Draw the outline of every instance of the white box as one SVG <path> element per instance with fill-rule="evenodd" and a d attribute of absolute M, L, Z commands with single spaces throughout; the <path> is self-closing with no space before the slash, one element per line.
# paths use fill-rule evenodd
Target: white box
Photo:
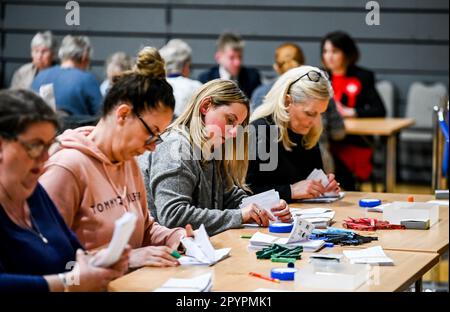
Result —
<path fill-rule="evenodd" d="M 383 220 L 390 222 L 392 224 L 399 224 L 403 221 L 410 220 L 430 220 L 430 227 L 437 223 L 439 219 L 439 205 L 431 203 L 407 202 L 393 202 L 392 204 L 388 205 L 384 208 L 383 215 Z"/>
<path fill-rule="evenodd" d="M 295 281 L 296 287 L 317 288 L 325 289 L 348 290 L 354 290 L 358 288 L 368 280 L 370 276 L 370 272 L 371 268 L 370 265 L 362 264 L 341 263 L 320 261 L 309 264 L 303 268 L 299 269 L 295 274 Z"/>

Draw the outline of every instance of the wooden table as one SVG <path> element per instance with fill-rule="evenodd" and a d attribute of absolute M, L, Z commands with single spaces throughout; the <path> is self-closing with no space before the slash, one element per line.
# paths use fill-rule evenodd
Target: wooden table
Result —
<path fill-rule="evenodd" d="M 356 231 L 358 233 L 365 236 L 375 236 L 379 239 L 370 243 L 348 248 L 366 248 L 372 246 L 380 245 L 386 250 L 394 250 L 410 252 L 420 252 L 437 253 L 440 257 L 449 247 L 449 206 L 439 206 L 439 222 L 427 230 L 377 230 L 376 232 Z M 342 221 L 349 217 L 357 218 L 366 217 L 370 217 L 379 219 L 383 219 L 383 213 L 368 212 L 361 208 L 359 208 L 358 201 L 363 198 L 376 198 L 381 199 L 383 203 L 398 201 L 406 201 L 409 194 L 372 193 L 354 192 L 347 192 L 345 198 L 339 201 L 331 204 L 321 204 L 320 206 L 332 208 L 336 212 L 333 226 L 342 228 Z M 426 202 L 435 198 L 431 195 L 413 195 L 416 202 Z M 416 280 L 415 286 L 417 291 L 422 290 L 422 278 Z M 312 204 L 291 204 L 291 207 L 311 208 Z"/>
<path fill-rule="evenodd" d="M 273 267 L 284 267 L 282 263 L 273 263 L 267 260 L 257 260 L 255 254 L 247 250 L 248 240 L 240 238 L 241 235 L 248 235 L 259 231 L 267 233 L 267 228 L 247 228 L 243 229 L 229 230 L 211 238 L 213 245 L 217 248 L 232 247 L 231 257 L 224 260 L 211 267 L 201 266 L 188 266 L 172 268 L 142 268 L 110 283 L 109 291 L 151 291 L 159 287 L 171 277 L 188 278 L 208 272 L 212 272 L 214 276 L 213 285 L 213 291 L 252 291 L 258 288 L 269 288 L 277 290 L 302 291 L 319 291 L 315 289 L 307 289 L 292 282 L 284 282 L 277 284 L 249 276 L 248 272 L 252 271 L 267 275 Z M 421 289 L 421 277 L 439 261 L 439 256 L 448 250 L 449 238 L 449 208 L 441 205 L 440 210 L 439 222 L 429 230 L 384 230 L 373 232 L 358 232 L 363 235 L 374 235 L 378 236 L 378 241 L 354 247 L 345 247 L 345 249 L 356 248 L 365 248 L 377 245 L 382 246 L 386 254 L 394 260 L 395 266 L 376 266 L 372 268 L 377 271 L 377 281 L 371 281 L 361 286 L 357 291 L 402 291 L 415 282 L 417 291 Z M 360 198 L 378 198 L 384 202 L 401 201 L 406 201 L 408 194 L 347 192 L 345 197 L 340 201 L 330 204 L 290 204 L 291 207 L 309 208 L 314 207 L 331 207 L 336 213 L 334 226 L 342 228 L 342 221 L 348 217 L 362 217 L 367 216 L 382 219 L 382 214 L 366 212 L 357 205 Z M 302 259 L 296 262 L 296 267 L 301 268 L 307 264 L 311 253 L 303 252 Z M 344 247 L 334 247 L 321 249 L 319 253 L 341 253 Z M 435 198 L 431 195 L 413 195 L 416 201 L 426 202 Z"/>
<path fill-rule="evenodd" d="M 159 287 L 170 278 L 191 278 L 209 272 L 213 272 L 213 291 L 251 291 L 261 288 L 268 288 L 276 290 L 295 291 L 327 291 L 323 289 L 308 289 L 302 286 L 297 287 L 293 281 L 284 281 L 278 284 L 247 275 L 251 271 L 270 276 L 270 269 L 277 267 L 286 267 L 284 263 L 274 263 L 269 260 L 257 260 L 255 254 L 247 250 L 248 240 L 240 238 L 241 234 L 253 234 L 257 229 L 237 229 L 224 232 L 211 238 L 213 245 L 217 248 L 232 247 L 230 257 L 210 267 L 206 266 L 182 266 L 174 268 L 165 268 L 145 267 L 124 276 L 114 281 L 109 284 L 109 291 L 151 291 Z M 387 250 L 386 254 L 394 260 L 395 266 L 380 266 L 368 267 L 372 270 L 367 272 L 374 277 L 356 290 L 358 291 L 402 291 L 417 280 L 437 263 L 439 258 L 438 254 L 430 253 L 417 253 Z M 308 264 L 310 253 L 303 252 L 301 260 L 296 261 L 296 267 L 301 268 Z M 320 253 L 342 253 L 343 247 L 323 248 Z M 267 232 L 267 229 L 261 229 L 262 232 Z"/>
<path fill-rule="evenodd" d="M 428 230 L 378 230 L 375 232 L 359 231 L 358 233 L 365 236 L 377 236 L 379 240 L 363 245 L 357 246 L 357 248 L 364 248 L 376 245 L 380 245 L 386 250 L 394 250 L 414 252 L 424 252 L 437 253 L 441 256 L 449 247 L 449 206 L 440 206 L 438 223 L 433 226 Z M 371 217 L 379 219 L 383 219 L 383 213 L 369 212 L 358 206 L 359 200 L 363 198 L 376 198 L 381 199 L 383 203 L 398 201 L 406 201 L 409 194 L 370 193 L 358 192 L 346 192 L 346 196 L 342 200 L 329 204 L 291 204 L 290 207 L 299 207 L 304 208 L 319 207 L 331 207 L 335 212 L 334 222 L 333 226 L 342 228 L 342 222 L 349 217 L 357 218 L 366 217 Z M 416 202 L 426 202 L 435 198 L 431 195 L 413 195 Z"/>
<path fill-rule="evenodd" d="M 408 118 L 346 118 L 344 121 L 345 124 L 346 134 L 350 135 L 369 136 L 380 136 L 386 138 L 386 156 L 385 179 L 385 186 L 386 192 L 393 192 L 396 182 L 396 171 L 397 157 L 396 152 L 397 136 L 400 131 L 411 126 L 415 123 L 414 119 Z"/>

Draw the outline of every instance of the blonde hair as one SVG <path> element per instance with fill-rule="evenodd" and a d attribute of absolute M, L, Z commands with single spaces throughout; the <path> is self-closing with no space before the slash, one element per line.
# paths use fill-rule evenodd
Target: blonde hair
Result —
<path fill-rule="evenodd" d="M 140 75 L 155 79 L 165 79 L 166 74 L 165 69 L 165 63 L 158 50 L 158 49 L 148 46 L 141 49 L 138 53 L 136 63 L 132 71 Z"/>
<path fill-rule="evenodd" d="M 185 110 L 172 124 L 169 128 L 186 133 L 185 129 L 189 131 L 188 135 L 192 145 L 199 147 L 204 151 L 204 147 L 208 147 L 208 136 L 200 109 L 203 102 L 206 98 L 211 98 L 211 105 L 215 107 L 225 105 L 230 105 L 233 103 L 240 103 L 246 106 L 248 113 L 249 111 L 249 100 L 234 81 L 221 79 L 215 79 L 205 84 L 197 90 L 190 100 Z M 224 177 L 226 181 L 227 191 L 236 185 L 248 191 L 245 181 L 248 167 L 248 132 L 244 131 L 243 133 L 239 133 L 233 140 L 233 150 L 226 149 L 224 143 L 222 146 L 222 160 L 215 160 L 218 165 L 220 175 Z M 237 156 L 237 145 L 242 142 L 244 145 L 244 159 L 240 160 Z M 249 113 L 242 125 L 244 128 L 249 124 Z M 202 163 L 207 162 L 203 158 Z M 229 152 L 229 154 L 224 153 Z"/>
<path fill-rule="evenodd" d="M 265 98 L 263 104 L 256 109 L 251 117 L 251 122 L 260 118 L 271 116 L 274 122 L 279 128 L 279 142 L 281 141 L 286 150 L 291 151 L 296 144 L 290 140 L 288 132 L 290 117 L 287 108 L 285 104 L 286 100 L 286 95 L 290 94 L 294 103 L 305 103 L 312 99 L 325 100 L 330 99 L 333 95 L 333 91 L 327 75 L 317 67 L 307 66 L 301 66 L 296 68 L 291 69 L 279 77 Z M 314 126 L 303 138 L 302 144 L 306 149 L 310 149 L 316 145 L 319 140 L 322 130 L 322 125 Z M 298 79 L 302 76 L 311 71 L 319 72 L 321 76 L 318 82 L 310 81 L 306 76 L 301 79 Z"/>
<path fill-rule="evenodd" d="M 134 112 L 139 114 L 144 111 L 161 107 L 169 108 L 173 111 L 175 106 L 175 102 L 173 94 L 173 89 L 165 78 L 165 64 L 157 49 L 153 47 L 146 47 L 138 52 L 136 63 L 133 68 L 113 77 L 111 87 L 105 97 L 103 104 L 103 116 L 107 116 L 120 102 L 127 102 L 131 103 Z"/>

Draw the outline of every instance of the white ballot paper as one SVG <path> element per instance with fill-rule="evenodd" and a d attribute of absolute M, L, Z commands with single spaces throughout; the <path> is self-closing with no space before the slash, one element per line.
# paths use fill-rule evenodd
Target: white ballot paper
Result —
<path fill-rule="evenodd" d="M 287 247 L 293 247 L 302 246 L 305 250 L 312 251 L 318 250 L 320 248 L 324 245 L 324 240 L 310 240 L 308 239 L 314 229 L 314 225 L 313 225 L 308 221 L 295 216 L 293 229 L 288 237 L 280 237 L 272 235 L 259 232 L 255 233 L 250 240 L 249 249 L 252 250 L 260 250 L 273 244 L 278 244 Z"/>
<path fill-rule="evenodd" d="M 112 265 L 117 262 L 120 258 L 131 236 L 134 231 L 137 218 L 134 213 L 126 212 L 121 218 L 115 221 L 115 227 L 112 239 L 105 253 L 99 253 L 90 259 L 92 264 L 98 267 L 108 267 Z"/>
<path fill-rule="evenodd" d="M 215 250 L 210 241 L 207 233 L 203 224 L 202 224 L 199 229 L 195 231 L 194 238 L 190 237 L 186 237 L 182 238 L 181 242 L 186 249 L 185 255 L 178 259 L 181 265 L 186 265 L 201 264 L 212 265 L 225 258 L 229 256 L 231 248 L 224 248 Z"/>
<path fill-rule="evenodd" d="M 315 228 L 325 228 L 330 225 L 336 213 L 332 209 L 326 208 L 322 208 L 318 207 L 318 208 L 303 209 L 297 208 L 291 208 L 290 211 L 293 216 L 297 216 L 308 221 L 313 224 Z"/>
<path fill-rule="evenodd" d="M 273 222 L 280 222 L 279 219 L 272 214 L 271 209 L 272 208 L 279 204 L 280 200 L 279 193 L 273 189 L 268 191 L 251 196 L 244 198 L 239 206 L 241 209 L 251 204 L 255 204 L 262 209 L 266 210 L 269 214 L 270 215 L 275 218 L 275 221 L 270 221 Z"/>
<path fill-rule="evenodd" d="M 349 259 L 350 263 L 355 264 L 359 263 L 361 264 L 384 265 L 393 265 L 394 263 L 392 259 L 386 256 L 381 246 L 376 246 L 364 249 L 352 250 L 343 250 L 343 254 Z"/>
<path fill-rule="evenodd" d="M 184 279 L 185 278 L 171 278 L 159 288 L 155 289 L 154 292 L 207 292 L 211 291 L 212 287 L 212 273 L 207 273 L 196 277 Z"/>
<path fill-rule="evenodd" d="M 327 187 L 329 183 L 328 177 L 327 176 L 322 169 L 314 169 L 306 179 L 307 180 L 313 180 L 320 181 L 323 187 Z M 337 196 L 338 194 L 334 192 L 329 192 L 322 194 L 327 197 Z"/>
<path fill-rule="evenodd" d="M 56 103 L 54 94 L 54 90 L 53 83 L 49 83 L 51 84 L 45 84 L 40 87 L 39 91 L 39 95 L 42 97 L 49 107 L 51 107 L 53 111 L 56 111 Z"/>

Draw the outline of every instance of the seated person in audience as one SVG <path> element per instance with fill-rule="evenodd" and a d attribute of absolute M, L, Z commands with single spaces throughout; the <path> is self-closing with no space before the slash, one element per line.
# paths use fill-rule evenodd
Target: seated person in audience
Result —
<path fill-rule="evenodd" d="M 242 66 L 242 62 L 244 46 L 244 43 L 238 34 L 230 33 L 223 33 L 219 38 L 217 44 L 217 51 L 215 55 L 215 58 L 218 65 L 199 75 L 199 80 L 204 83 L 217 78 L 235 80 L 243 92 L 250 98 L 253 92 L 261 83 L 260 74 L 256 69 Z"/>
<path fill-rule="evenodd" d="M 167 74 L 167 80 L 172 87 L 173 87 L 175 100 L 175 110 L 174 112 L 175 116 L 179 116 L 184 110 L 188 102 L 194 93 L 202 84 L 201 82 L 189 78 L 190 74 L 191 58 L 192 51 L 187 43 L 179 39 L 172 39 L 164 46 L 159 51 L 162 57 L 165 61 Z"/>
<path fill-rule="evenodd" d="M 100 86 L 100 90 L 103 97 L 105 97 L 110 87 L 114 77 L 122 73 L 131 69 L 133 65 L 133 61 L 130 56 L 123 52 L 117 52 L 108 57 L 105 65 L 106 71 L 106 78 Z"/>
<path fill-rule="evenodd" d="M 331 75 L 331 80 L 334 91 L 334 98 L 338 111 L 343 118 L 364 117 L 384 117 L 386 113 L 384 105 L 375 87 L 375 77 L 373 73 L 356 65 L 359 57 L 359 52 L 355 42 L 348 34 L 338 31 L 326 35 L 323 39 L 321 45 L 322 62 Z M 373 141 L 371 138 L 365 138 L 354 136 L 347 136 L 344 140 L 337 142 L 331 142 L 331 150 L 334 156 L 336 167 L 336 174 L 338 175 L 344 189 L 349 190 L 356 190 L 356 181 L 363 181 L 368 179 L 372 172 L 372 157 L 373 151 L 371 145 Z"/>
<path fill-rule="evenodd" d="M 276 48 L 275 53 L 275 63 L 273 64 L 273 68 L 278 75 L 279 76 L 286 72 L 288 70 L 305 64 L 305 60 L 303 52 L 301 48 L 295 43 L 288 42 L 280 45 Z M 267 84 L 262 85 L 255 89 L 252 95 L 251 102 L 251 111 L 253 112 L 256 108 L 262 104 L 265 96 L 270 90 L 275 82 L 276 78 L 275 80 Z"/>
<path fill-rule="evenodd" d="M 83 291 L 104 290 L 110 281 L 122 275 L 128 268 L 128 251 L 124 252 L 121 258 L 113 267 L 107 268 L 95 267 L 89 263 L 89 258 L 82 250 L 82 246 L 72 231 L 68 228 L 54 204 L 38 181 L 48 156 L 48 150 L 55 141 L 55 135 L 58 124 L 56 115 L 39 96 L 30 91 L 20 90 L 2 90 L 0 94 L 0 292 L 9 291 L 43 292 L 52 291 Z M 69 282 L 79 278 L 78 286 Z"/>
<path fill-rule="evenodd" d="M 39 92 L 40 88 L 45 85 L 52 84 L 57 110 L 64 116 L 68 115 L 89 116 L 97 115 L 101 107 L 102 102 L 102 98 L 97 80 L 93 74 L 87 71 L 89 67 L 92 51 L 89 38 L 81 36 L 73 36 L 69 35 L 63 38 L 58 55 L 61 61 L 61 65 L 57 65 L 43 71 L 38 74 L 33 82 L 32 87 L 34 91 Z"/>
<path fill-rule="evenodd" d="M 38 32 L 33 38 L 31 42 L 31 52 L 32 62 L 26 64 L 17 69 L 13 75 L 10 87 L 12 89 L 30 89 L 33 81 L 36 76 L 40 71 L 52 66 L 55 55 L 56 41 L 50 31 Z"/>
<path fill-rule="evenodd" d="M 254 126 L 254 140 L 250 140 L 257 143 L 256 154 L 256 160 L 250 160 L 247 181 L 251 190 L 257 193 L 268 190 L 274 189 L 279 192 L 281 198 L 288 201 L 318 197 L 327 192 L 339 192 L 340 188 L 333 174 L 328 174 L 329 184 L 325 187 L 318 181 L 305 179 L 315 168 L 319 169 L 323 167 L 318 142 L 322 131 L 321 116 L 326 110 L 332 93 L 332 87 L 325 73 L 317 68 L 309 66 L 301 66 L 288 71 L 279 78 L 267 95 L 262 105 L 258 107 L 251 117 L 251 126 Z M 267 157 L 261 153 L 268 153 Z M 271 163 L 274 168 L 269 168 Z"/>
<path fill-rule="evenodd" d="M 186 110 L 172 124 L 168 133 L 163 137 L 164 141 L 156 151 L 150 155 L 149 168 L 142 168 L 148 176 L 148 188 L 151 212 L 160 223 L 170 227 L 192 224 L 195 228 L 203 224 L 210 236 L 232 228 L 239 228 L 245 223 L 255 222 L 262 226 L 268 226 L 270 217 L 266 211 L 252 204 L 239 210 L 239 206 L 243 198 L 247 197 L 245 179 L 248 163 L 247 159 L 248 148 L 246 143 L 237 150 L 225 149 L 225 145 L 235 145 L 239 142 L 247 142 L 245 131 L 238 131 L 240 125 L 246 126 L 248 122 L 249 100 L 234 81 L 217 79 L 204 84 L 193 96 Z M 282 201 L 272 209 L 273 214 L 286 222 L 292 220 L 286 202 Z"/>
<path fill-rule="evenodd" d="M 130 239 L 129 243 L 133 249 L 130 253 L 130 268 L 137 268 L 145 265 L 158 266 L 175 266 L 180 264 L 171 253 L 180 247 L 180 239 L 184 236 L 193 236 L 192 229 L 188 224 L 185 230 L 181 228 L 169 229 L 158 224 L 149 216 L 145 187 L 140 170 L 134 158 L 147 150 L 153 151 L 160 140 L 160 136 L 172 119 L 174 104 L 172 89 L 165 79 L 164 62 L 155 48 L 147 47 L 139 52 L 137 62 L 134 69 L 114 78 L 113 84 L 105 99 L 102 117 L 96 127 L 84 127 L 73 130 L 68 130 L 58 137 L 61 148 L 52 155 L 46 165 L 46 171 L 42 176 L 40 181 L 60 210 L 65 221 L 75 232 L 80 240 L 88 250 L 97 248 L 108 243 L 111 239 L 116 221 L 126 212 L 134 212 L 138 218 L 135 230 Z"/>

